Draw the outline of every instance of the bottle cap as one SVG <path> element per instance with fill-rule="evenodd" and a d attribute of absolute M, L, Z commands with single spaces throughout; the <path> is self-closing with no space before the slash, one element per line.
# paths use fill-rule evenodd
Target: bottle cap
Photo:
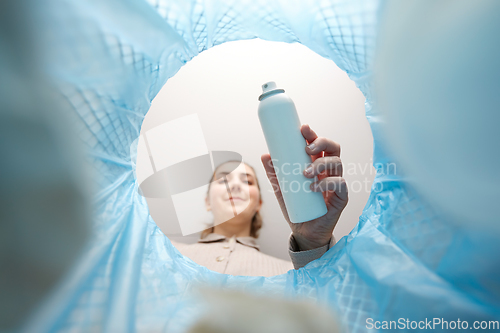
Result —
<path fill-rule="evenodd" d="M 285 91 L 284 89 L 278 88 L 277 87 L 275 82 L 273 80 L 262 85 L 263 93 L 259 96 L 258 100 L 261 101 L 262 99 L 263 98 L 269 95 L 277 93 L 284 93 Z"/>

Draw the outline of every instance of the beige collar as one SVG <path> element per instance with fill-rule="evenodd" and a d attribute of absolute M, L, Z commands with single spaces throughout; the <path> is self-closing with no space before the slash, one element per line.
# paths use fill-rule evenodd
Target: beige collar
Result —
<path fill-rule="evenodd" d="M 228 238 L 223 235 L 218 234 L 214 233 L 209 233 L 205 238 L 197 240 L 200 243 L 223 242 L 228 242 L 229 240 Z M 230 238 L 235 238 L 236 241 L 241 244 L 250 247 L 252 247 L 260 251 L 259 247 L 256 242 L 256 239 L 253 237 L 247 236 L 249 237 L 234 237 L 234 236 Z"/>

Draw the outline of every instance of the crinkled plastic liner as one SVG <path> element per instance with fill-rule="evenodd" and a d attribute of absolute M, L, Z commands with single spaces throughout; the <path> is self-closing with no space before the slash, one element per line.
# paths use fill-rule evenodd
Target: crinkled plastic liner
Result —
<path fill-rule="evenodd" d="M 365 319 L 384 320 L 442 318 L 446 320 L 486 320 L 499 317 L 500 289 L 496 280 L 499 267 L 488 260 L 497 248 L 494 237 L 469 230 L 459 230 L 435 214 L 430 206 L 396 175 L 390 176 L 380 168 L 371 194 L 357 226 L 322 257 L 303 268 L 275 277 L 235 277 L 212 272 L 181 256 L 151 218 L 145 198 L 140 196 L 134 175 L 135 157 L 130 155 L 130 146 L 138 138 L 142 122 L 152 100 L 166 81 L 176 73 L 182 65 L 204 50 L 224 42 L 258 37 L 273 41 L 300 42 L 319 54 L 332 60 L 345 71 L 367 97 L 366 112 L 375 140 L 374 162 L 384 166 L 394 160 L 386 154 L 381 137 L 385 125 L 371 102 L 369 83 L 379 5 L 377 1 L 346 0 L 342 1 L 264 1 L 192 1 L 134 0 L 84 1 L 48 0 L 41 11 L 45 19 L 37 23 L 49 39 L 41 41 L 54 51 L 48 62 L 49 72 L 59 83 L 64 96 L 79 117 L 80 135 L 90 149 L 99 192 L 95 199 L 97 217 L 93 224 L 95 236 L 76 269 L 37 316 L 33 317 L 28 328 L 38 332 L 61 331 L 106 331 L 113 332 L 146 331 L 182 332 L 194 322 L 200 311 L 197 301 L 189 292 L 195 284 L 202 283 L 294 298 L 305 297 L 315 299 L 338 312 L 346 331 L 356 332 L 367 331 Z"/>

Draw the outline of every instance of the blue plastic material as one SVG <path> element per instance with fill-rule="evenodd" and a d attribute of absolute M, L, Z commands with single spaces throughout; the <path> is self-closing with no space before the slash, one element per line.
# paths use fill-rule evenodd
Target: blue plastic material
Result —
<path fill-rule="evenodd" d="M 373 56 L 379 3 L 375 1 L 349 0 L 341 1 L 292 1 L 162 0 L 93 0 L 85 1 L 49 0 L 39 9 L 40 19 L 35 23 L 47 39 L 39 41 L 53 52 L 47 62 L 47 70 L 57 81 L 65 99 L 78 115 L 79 135 L 90 150 L 98 193 L 95 198 L 96 219 L 93 223 L 94 237 L 75 270 L 36 316 L 32 317 L 26 329 L 38 332 L 93 331 L 124 332 L 143 331 L 182 332 L 194 322 L 200 310 L 190 291 L 193 285 L 202 282 L 260 293 L 315 299 L 338 312 L 346 332 L 367 332 L 365 319 L 384 320 L 442 318 L 446 320 L 486 320 L 500 317 L 500 297 L 498 256 L 499 248 L 494 236 L 470 230 L 460 230 L 442 218 L 397 175 L 389 175 L 383 167 L 378 170 L 372 193 L 356 227 L 320 259 L 299 270 L 271 278 L 230 276 L 214 273 L 181 256 L 151 218 L 145 198 L 139 195 L 134 173 L 135 157 L 130 155 L 130 146 L 138 138 L 142 122 L 152 100 L 166 81 L 176 73 L 182 65 L 204 50 L 224 42 L 258 37 L 266 40 L 302 43 L 319 54 L 332 60 L 347 73 L 366 96 L 366 112 L 375 140 L 374 164 L 388 166 L 393 159 L 387 154 L 381 139 L 385 124 L 378 111 L 372 106 L 370 91 L 370 60 Z"/>

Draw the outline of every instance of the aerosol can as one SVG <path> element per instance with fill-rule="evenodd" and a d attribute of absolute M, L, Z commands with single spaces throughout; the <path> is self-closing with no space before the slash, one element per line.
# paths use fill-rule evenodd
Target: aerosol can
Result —
<path fill-rule="evenodd" d="M 313 178 L 308 178 L 303 175 L 303 171 L 312 161 L 311 157 L 305 152 L 306 142 L 300 130 L 301 124 L 293 101 L 284 93 L 284 89 L 277 88 L 276 83 L 271 81 L 262 85 L 263 92 L 259 97 L 258 115 L 271 157 L 290 220 L 294 223 L 303 223 L 321 217 L 327 213 L 327 209 L 322 192 L 313 192 L 310 188 L 311 183 L 317 181 L 317 177 Z"/>

